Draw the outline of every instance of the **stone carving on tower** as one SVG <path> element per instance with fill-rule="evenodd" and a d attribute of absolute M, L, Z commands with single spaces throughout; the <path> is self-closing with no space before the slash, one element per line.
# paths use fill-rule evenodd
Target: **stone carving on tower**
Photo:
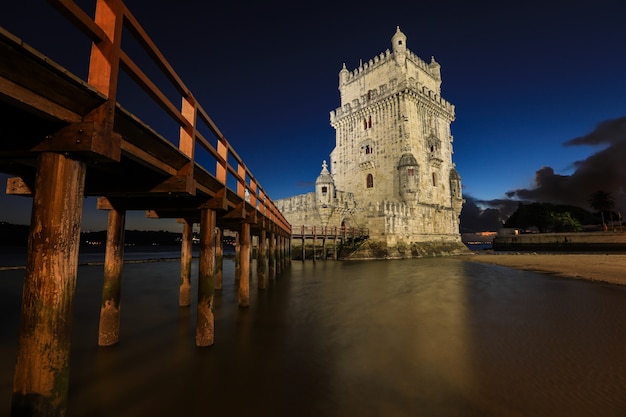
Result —
<path fill-rule="evenodd" d="M 392 49 L 378 55 L 351 71 L 343 64 L 339 74 L 340 107 L 330 112 L 330 123 L 336 133 L 336 144 L 330 155 L 330 171 L 325 160 L 310 205 L 293 210 L 293 198 L 276 202 L 292 225 L 315 224 L 313 220 L 332 226 L 339 226 L 349 221 L 350 225 L 369 229 L 369 244 L 364 247 L 362 257 L 406 257 L 455 253 L 467 250 L 460 240 L 459 217 L 463 202 L 461 191 L 461 179 L 452 162 L 453 142 L 450 127 L 455 118 L 454 106 L 441 97 L 441 69 L 433 57 L 428 64 L 407 48 L 407 37 L 398 27 L 392 38 Z M 349 196 L 349 210 L 337 211 L 337 197 L 341 192 L 343 198 Z"/>

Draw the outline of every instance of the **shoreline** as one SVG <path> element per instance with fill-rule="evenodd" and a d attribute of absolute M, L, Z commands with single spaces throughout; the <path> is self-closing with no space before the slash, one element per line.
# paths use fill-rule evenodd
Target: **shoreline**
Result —
<path fill-rule="evenodd" d="M 551 274 L 562 277 L 586 280 L 621 285 L 626 285 L 626 254 L 620 253 L 538 253 L 535 252 L 527 253 L 515 252 L 511 253 L 477 253 L 459 256 L 459 259 L 474 262 L 494 264 L 511 268 Z"/>

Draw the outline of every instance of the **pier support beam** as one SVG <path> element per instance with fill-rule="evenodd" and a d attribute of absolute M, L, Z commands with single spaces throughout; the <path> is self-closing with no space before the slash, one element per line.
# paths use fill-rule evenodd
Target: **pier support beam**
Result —
<path fill-rule="evenodd" d="M 234 259 L 235 267 L 235 280 L 239 280 L 241 273 L 241 250 L 240 235 L 242 235 L 238 232 L 235 232 L 235 255 Z"/>
<path fill-rule="evenodd" d="M 242 222 L 241 232 L 239 236 L 240 244 L 240 265 L 238 301 L 240 307 L 248 307 L 250 302 L 250 268 L 251 246 L 250 223 Z"/>
<path fill-rule="evenodd" d="M 62 416 L 66 414 L 69 380 L 72 314 L 77 272 L 86 167 L 86 163 L 70 159 L 62 154 L 44 152 L 39 155 L 32 206 L 31 222 L 27 256 L 27 267 L 25 273 L 17 357 L 14 379 L 11 416 L 21 416 Z"/>
<path fill-rule="evenodd" d="M 276 234 L 272 231 L 270 231 L 269 238 L 269 246 L 268 255 L 269 259 L 268 260 L 269 266 L 268 271 L 269 269 L 269 279 L 273 281 L 276 277 L 276 247 L 275 242 Z"/>
<path fill-rule="evenodd" d="M 214 290 L 215 256 L 215 237 L 216 215 L 215 211 L 208 209 L 202 209 L 200 215 L 200 245 L 199 262 L 198 293 L 196 340 L 196 346 L 200 347 L 211 346 L 214 342 L 214 316 L 213 312 Z"/>
<path fill-rule="evenodd" d="M 183 228 L 181 248 L 181 266 L 180 275 L 179 298 L 179 307 L 186 307 L 190 306 L 191 288 L 191 267 L 192 265 L 193 223 L 185 219 L 183 222 Z"/>
<path fill-rule="evenodd" d="M 277 274 L 280 274 L 282 272 L 284 265 L 284 238 L 281 234 L 277 238 Z"/>
<path fill-rule="evenodd" d="M 100 315 L 98 345 L 101 346 L 109 346 L 117 344 L 119 340 L 120 320 L 120 307 L 122 271 L 124 259 L 124 232 L 126 211 L 114 207 L 108 210 L 108 223 L 105 255 L 103 289 L 102 294 L 102 302 Z"/>
<path fill-rule="evenodd" d="M 313 233 L 312 240 L 313 252 L 312 259 L 315 264 L 316 258 L 316 249 L 317 241 L 316 228 L 317 227 L 313 226 L 312 233 Z"/>
<path fill-rule="evenodd" d="M 216 228 L 216 261 L 215 284 L 215 289 L 220 291 L 223 287 L 223 246 L 222 231 L 220 228 Z"/>
<path fill-rule="evenodd" d="M 262 229 L 259 235 L 257 251 L 257 271 L 258 289 L 265 289 L 267 284 L 266 274 L 267 268 L 266 243 L 266 230 Z"/>

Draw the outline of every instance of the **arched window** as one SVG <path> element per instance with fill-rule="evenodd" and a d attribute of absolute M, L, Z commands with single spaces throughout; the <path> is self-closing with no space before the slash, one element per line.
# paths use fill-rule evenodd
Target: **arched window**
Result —
<path fill-rule="evenodd" d="M 373 176 L 372 174 L 368 174 L 366 178 L 366 184 L 367 188 L 373 188 Z"/>
<path fill-rule="evenodd" d="M 437 176 L 435 172 L 432 173 L 432 178 L 433 186 L 437 187 Z"/>

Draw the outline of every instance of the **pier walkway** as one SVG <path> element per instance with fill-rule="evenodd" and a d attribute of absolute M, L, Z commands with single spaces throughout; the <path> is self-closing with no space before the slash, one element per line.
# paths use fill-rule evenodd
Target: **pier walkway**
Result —
<path fill-rule="evenodd" d="M 251 235 L 258 236 L 261 262 L 257 261 L 261 283 L 267 276 L 271 279 L 285 267 L 289 259 L 291 227 L 244 163 L 139 23 L 121 0 L 97 0 L 93 19 L 72 0 L 49 0 L 92 43 L 87 79 L 81 79 L 25 43 L 17 35 L 0 28 L 0 111 L 4 118 L 0 131 L 0 171 L 10 175 L 6 189 L 8 194 L 31 196 L 33 201 L 11 416 L 65 416 L 67 399 L 72 308 L 76 277 L 83 200 L 85 196 L 98 196 L 98 208 L 109 211 L 100 326 L 99 345 L 117 344 L 119 334 L 120 290 L 123 259 L 125 215 L 128 210 L 145 210 L 149 217 L 179 219 L 183 224 L 180 296 L 181 306 L 189 304 L 192 227 L 197 222 L 200 228 L 200 246 L 196 340 L 198 346 L 213 345 L 213 291 L 220 284 L 215 278 L 219 262 L 221 234 L 225 229 L 237 232 L 241 251 L 239 306 L 246 307 L 249 302 L 249 279 Z M 119 79 L 122 72 L 135 82 L 178 127 L 176 137 L 163 136 L 118 102 Z M 122 47 L 122 34 L 134 38 L 178 94 L 179 99 L 171 100 Z"/>

